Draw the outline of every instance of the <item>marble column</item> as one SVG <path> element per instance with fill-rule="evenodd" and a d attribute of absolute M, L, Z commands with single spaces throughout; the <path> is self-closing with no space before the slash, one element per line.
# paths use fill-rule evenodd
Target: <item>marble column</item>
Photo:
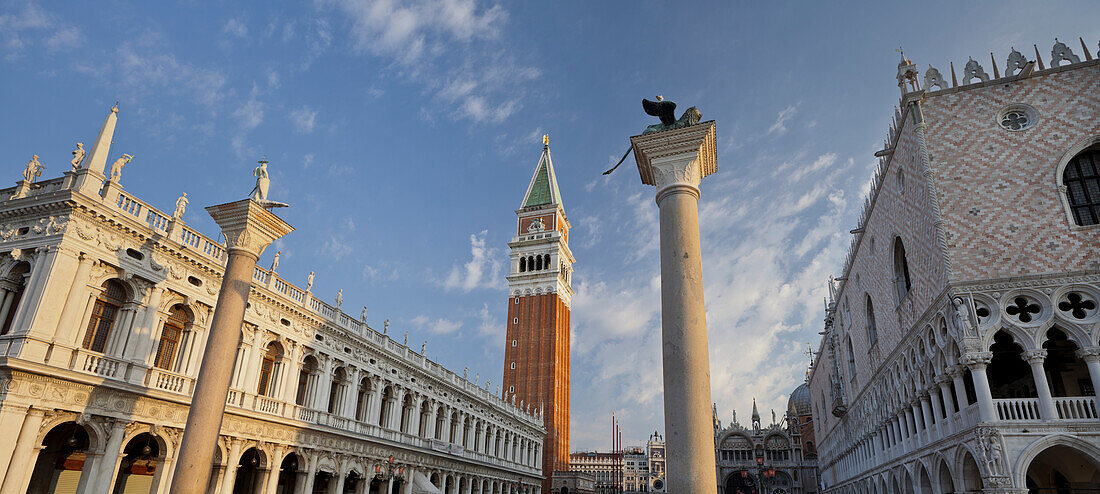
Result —
<path fill-rule="evenodd" d="M 223 417 L 237 343 L 240 338 L 245 309 L 257 260 L 262 251 L 275 240 L 292 231 L 292 227 L 255 201 L 248 199 L 206 208 L 221 228 L 226 239 L 228 258 L 201 365 L 192 402 L 207 405 L 190 408 L 184 434 L 178 455 L 178 461 L 170 492 L 174 494 L 201 494 L 209 477 L 215 448 Z"/>
<path fill-rule="evenodd" d="M 709 352 L 703 289 L 701 254 L 698 219 L 699 186 L 701 179 L 717 171 L 714 121 L 707 121 L 692 126 L 631 137 L 631 141 L 642 183 L 656 186 L 656 201 L 659 207 L 662 311 L 662 344 L 668 492 L 717 492 L 710 384 Z"/>
<path fill-rule="evenodd" d="M 938 436 L 942 437 L 942 436 L 947 434 L 946 424 L 943 419 L 940 396 L 938 385 L 934 385 L 929 391 L 928 397 L 931 399 L 931 413 L 934 418 L 935 426 Z"/>
<path fill-rule="evenodd" d="M 264 494 L 275 494 L 281 469 L 281 463 L 283 458 L 283 454 L 285 450 L 285 446 L 279 445 L 275 447 L 273 456 L 269 461 L 269 471 L 267 479 L 266 486 L 263 491 Z"/>
<path fill-rule="evenodd" d="M 90 256 L 81 252 L 78 256 L 78 263 L 72 284 L 67 295 L 59 320 L 54 339 L 56 343 L 65 346 L 74 346 L 74 336 L 78 331 L 79 323 L 76 319 L 80 316 L 88 294 L 87 283 L 90 270 L 95 260 Z M 0 323 L 6 319 L 6 311 L 0 309 Z M 5 299 L 5 305 L 10 307 L 10 300 Z M 59 351 L 55 348 L 54 352 Z"/>
<path fill-rule="evenodd" d="M 936 382 L 938 382 L 943 405 L 947 415 L 946 422 L 950 430 L 949 433 L 954 433 L 957 429 L 954 418 L 954 410 L 955 404 L 953 400 L 950 388 L 950 380 L 945 376 Z"/>
<path fill-rule="evenodd" d="M 997 412 L 995 408 L 986 372 L 986 367 L 990 362 L 992 358 L 992 352 L 977 352 L 963 355 L 964 364 L 970 369 L 972 376 L 976 393 L 979 410 L 980 422 L 992 422 L 997 420 Z M 965 397 L 965 388 L 962 393 Z"/>
<path fill-rule="evenodd" d="M 94 465 L 95 476 L 87 492 L 112 492 L 117 475 L 116 469 L 120 460 L 127 421 L 116 420 L 112 422 L 108 434 L 108 440 L 104 448 L 103 454 Z"/>
<path fill-rule="evenodd" d="M 952 382 L 956 404 L 960 414 L 968 407 L 968 398 L 963 377 L 963 373 L 966 369 L 965 366 L 960 365 L 952 368 L 949 372 Z"/>
<path fill-rule="evenodd" d="M 30 479 L 32 466 L 30 463 L 38 434 L 44 418 L 45 410 L 30 408 L 27 412 L 15 442 L 11 460 L 9 464 L 0 489 L 0 494 L 25 494 Z"/>
<path fill-rule="evenodd" d="M 1038 349 L 1024 352 L 1022 356 L 1028 363 L 1031 369 L 1036 387 L 1038 397 L 1040 418 L 1047 420 L 1051 420 L 1059 418 L 1057 410 L 1056 410 L 1043 364 L 1047 353 L 1046 349 Z"/>
<path fill-rule="evenodd" d="M 229 451 L 225 460 L 226 465 L 221 491 L 224 493 L 232 493 L 234 486 L 240 459 L 242 445 L 240 440 L 234 438 L 231 442 Z M 173 487 L 170 491 L 171 494 L 176 494 L 175 481 L 173 481 Z M 178 479 L 182 469 L 178 468 L 174 477 Z"/>
<path fill-rule="evenodd" d="M 1100 390 L 1100 347 L 1085 347 L 1077 352 L 1077 356 L 1086 363 L 1094 390 Z M 1094 400 L 1096 403 L 1097 412 L 1100 412 L 1100 393 L 1094 393 Z"/>

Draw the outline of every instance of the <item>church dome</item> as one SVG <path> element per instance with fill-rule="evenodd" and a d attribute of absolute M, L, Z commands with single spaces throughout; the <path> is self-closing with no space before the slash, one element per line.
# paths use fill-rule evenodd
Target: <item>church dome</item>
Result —
<path fill-rule="evenodd" d="M 791 393 L 788 404 L 788 408 L 796 414 L 800 416 L 805 415 L 810 415 L 812 410 L 811 403 L 810 392 L 807 384 L 804 383 L 799 386 Z"/>

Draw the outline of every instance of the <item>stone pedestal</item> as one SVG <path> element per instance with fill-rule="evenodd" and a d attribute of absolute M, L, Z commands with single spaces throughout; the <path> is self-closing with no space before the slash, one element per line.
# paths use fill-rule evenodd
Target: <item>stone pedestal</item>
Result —
<path fill-rule="evenodd" d="M 717 171 L 715 124 L 709 120 L 693 126 L 632 137 L 631 141 L 642 182 L 657 187 L 656 199 L 660 212 L 660 230 L 662 293 L 662 341 L 668 492 L 683 493 L 717 492 L 711 406 L 708 346 L 703 291 L 698 214 L 699 185 L 702 178 Z"/>
<path fill-rule="evenodd" d="M 228 258 L 199 373 L 170 490 L 171 494 L 202 494 L 208 484 L 216 444 L 220 429 L 251 283 L 257 259 L 264 249 L 274 241 L 294 230 L 291 226 L 253 200 L 248 199 L 206 208 L 222 230 L 226 242 Z"/>

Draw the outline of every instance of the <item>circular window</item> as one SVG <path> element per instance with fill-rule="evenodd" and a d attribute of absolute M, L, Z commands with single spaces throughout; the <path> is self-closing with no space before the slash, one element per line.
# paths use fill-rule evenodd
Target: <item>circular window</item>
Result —
<path fill-rule="evenodd" d="M 1004 108 L 999 113 L 997 119 L 1000 126 L 1004 129 L 1010 131 L 1021 131 L 1032 127 L 1037 119 L 1037 112 L 1031 106 L 1020 104 L 1015 104 Z"/>

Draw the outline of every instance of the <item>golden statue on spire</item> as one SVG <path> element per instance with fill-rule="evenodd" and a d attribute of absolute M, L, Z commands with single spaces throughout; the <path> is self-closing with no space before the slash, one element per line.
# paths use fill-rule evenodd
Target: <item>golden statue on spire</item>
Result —
<path fill-rule="evenodd" d="M 549 142 L 549 138 L 548 134 L 544 134 L 543 137 L 544 146 L 548 146 Z"/>

